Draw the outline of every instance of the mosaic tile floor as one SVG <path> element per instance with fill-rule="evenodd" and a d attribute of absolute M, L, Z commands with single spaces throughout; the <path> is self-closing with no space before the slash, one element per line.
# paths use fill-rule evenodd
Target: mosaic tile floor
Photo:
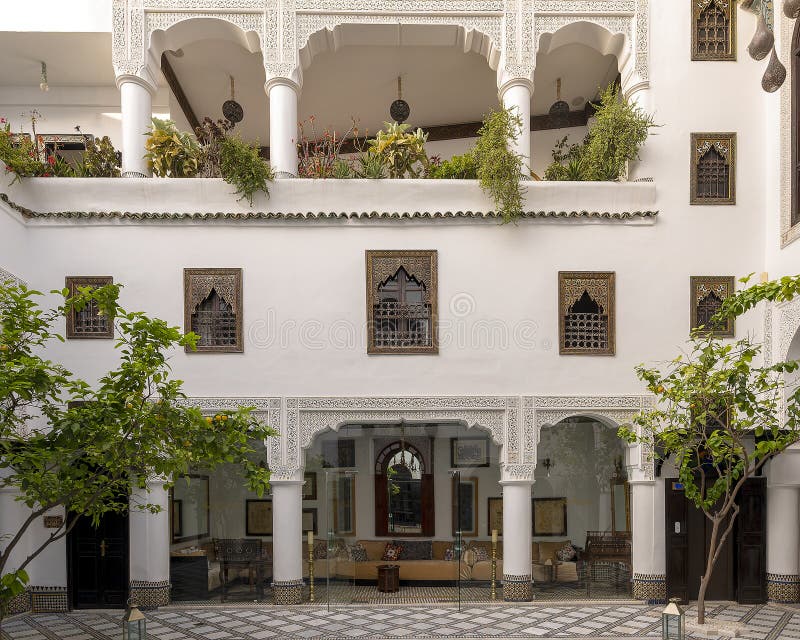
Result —
<path fill-rule="evenodd" d="M 463 605 L 460 611 L 457 606 L 340 607 L 302 606 L 290 607 L 249 607 L 165 608 L 147 613 L 149 638 L 153 640 L 262 640 L 270 638 L 309 640 L 320 639 L 361 640 L 425 638 L 538 638 L 542 640 L 560 638 L 645 640 L 660 637 L 660 608 L 637 604 L 619 603 L 608 605 L 532 604 L 513 606 Z M 119 611 L 81 611 L 67 614 L 45 614 L 16 616 L 4 622 L 0 634 L 1 640 L 117 640 L 121 635 Z M 749 607 L 723 603 L 711 603 L 707 615 L 744 624 L 741 636 L 750 640 L 800 639 L 800 609 L 766 606 Z"/>

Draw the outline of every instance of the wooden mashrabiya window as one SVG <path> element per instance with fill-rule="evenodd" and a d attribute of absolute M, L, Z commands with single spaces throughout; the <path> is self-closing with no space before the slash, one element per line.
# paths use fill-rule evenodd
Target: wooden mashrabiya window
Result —
<path fill-rule="evenodd" d="M 720 337 L 734 337 L 735 333 L 734 318 L 728 318 L 724 323 L 714 326 L 710 320 L 719 310 L 724 300 L 735 292 L 735 276 L 690 276 L 690 282 L 691 296 L 690 301 L 691 329 L 702 327 L 713 335 Z"/>
<path fill-rule="evenodd" d="M 560 340 L 559 351 L 561 355 L 615 355 L 615 272 L 559 272 L 559 334 Z"/>
<path fill-rule="evenodd" d="M 199 335 L 196 352 L 243 352 L 242 323 L 242 270 L 238 268 L 214 268 L 210 269 L 188 268 L 184 270 L 184 323 L 185 331 L 191 331 Z M 193 351 L 187 347 L 186 352 Z"/>
<path fill-rule="evenodd" d="M 691 133 L 691 160 L 690 205 L 732 205 L 736 203 L 735 190 L 736 156 L 736 133 Z"/>
<path fill-rule="evenodd" d="M 696 61 L 736 61 L 736 0 L 690 0 L 691 4 L 692 20 L 691 28 L 692 34 L 692 43 L 691 60 Z"/>
<path fill-rule="evenodd" d="M 97 303 L 93 299 L 80 310 L 72 309 L 66 317 L 66 338 L 71 339 L 113 339 L 114 335 L 113 320 L 104 315 L 100 315 Z M 96 288 L 113 283 L 113 276 L 67 276 L 65 280 L 65 286 L 69 291 L 70 296 L 78 295 L 79 287 L 89 287 Z"/>

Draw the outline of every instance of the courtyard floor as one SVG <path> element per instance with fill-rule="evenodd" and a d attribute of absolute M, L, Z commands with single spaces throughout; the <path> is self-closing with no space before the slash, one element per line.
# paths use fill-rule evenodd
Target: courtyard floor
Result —
<path fill-rule="evenodd" d="M 147 613 L 149 640 L 261 640 L 267 638 L 296 639 L 325 639 L 498 638 L 622 638 L 633 640 L 660 638 L 660 608 L 625 602 L 610 603 L 533 603 L 511 607 L 504 603 L 454 606 L 338 607 L 303 605 L 292 607 L 261 606 L 167 607 Z M 121 639 L 120 611 L 106 610 L 50 614 L 18 615 L 3 622 L 0 637 L 4 640 L 117 640 Z M 707 610 L 709 616 L 739 624 L 739 637 L 755 640 L 800 639 L 800 607 L 742 606 L 729 603 L 711 603 Z M 694 610 L 690 607 L 687 620 L 691 619 Z"/>

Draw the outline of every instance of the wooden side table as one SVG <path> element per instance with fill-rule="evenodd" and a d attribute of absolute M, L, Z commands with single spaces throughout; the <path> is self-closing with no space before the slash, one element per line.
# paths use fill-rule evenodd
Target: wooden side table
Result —
<path fill-rule="evenodd" d="M 378 575 L 377 586 L 379 592 L 392 593 L 399 591 L 399 565 L 379 565 L 377 568 Z"/>

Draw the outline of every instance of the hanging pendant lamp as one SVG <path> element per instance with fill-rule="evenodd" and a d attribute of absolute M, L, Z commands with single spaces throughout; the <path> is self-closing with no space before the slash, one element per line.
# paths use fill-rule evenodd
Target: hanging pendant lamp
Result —
<path fill-rule="evenodd" d="M 762 11 L 758 18 L 756 31 L 748 47 L 748 51 L 751 57 L 755 60 L 763 60 L 769 54 L 773 47 L 774 43 L 774 34 L 769 28 Z"/>
<path fill-rule="evenodd" d="M 407 120 L 410 114 L 410 107 L 406 101 L 402 99 L 402 83 L 401 76 L 398 76 L 397 80 L 398 92 L 398 98 L 391 103 L 389 112 L 392 119 L 398 123 L 401 124 Z"/>
<path fill-rule="evenodd" d="M 557 90 L 557 101 L 552 104 L 548 112 L 553 124 L 557 127 L 562 127 L 568 124 L 570 109 L 568 103 L 561 99 L 561 78 L 558 78 L 556 82 Z"/>
<path fill-rule="evenodd" d="M 243 108 L 239 103 L 235 101 L 235 88 L 233 76 L 230 76 L 230 84 L 231 98 L 223 103 L 222 107 L 222 111 L 225 118 L 234 124 L 241 122 L 243 119 Z"/>
<path fill-rule="evenodd" d="M 773 47 L 768 65 L 762 78 L 762 87 L 765 92 L 772 93 L 781 87 L 785 80 L 787 72 L 785 67 L 778 58 L 774 47 Z"/>
<path fill-rule="evenodd" d="M 784 0 L 783 5 L 783 9 L 784 13 L 788 18 L 793 19 L 797 19 L 800 15 L 800 0 Z"/>

